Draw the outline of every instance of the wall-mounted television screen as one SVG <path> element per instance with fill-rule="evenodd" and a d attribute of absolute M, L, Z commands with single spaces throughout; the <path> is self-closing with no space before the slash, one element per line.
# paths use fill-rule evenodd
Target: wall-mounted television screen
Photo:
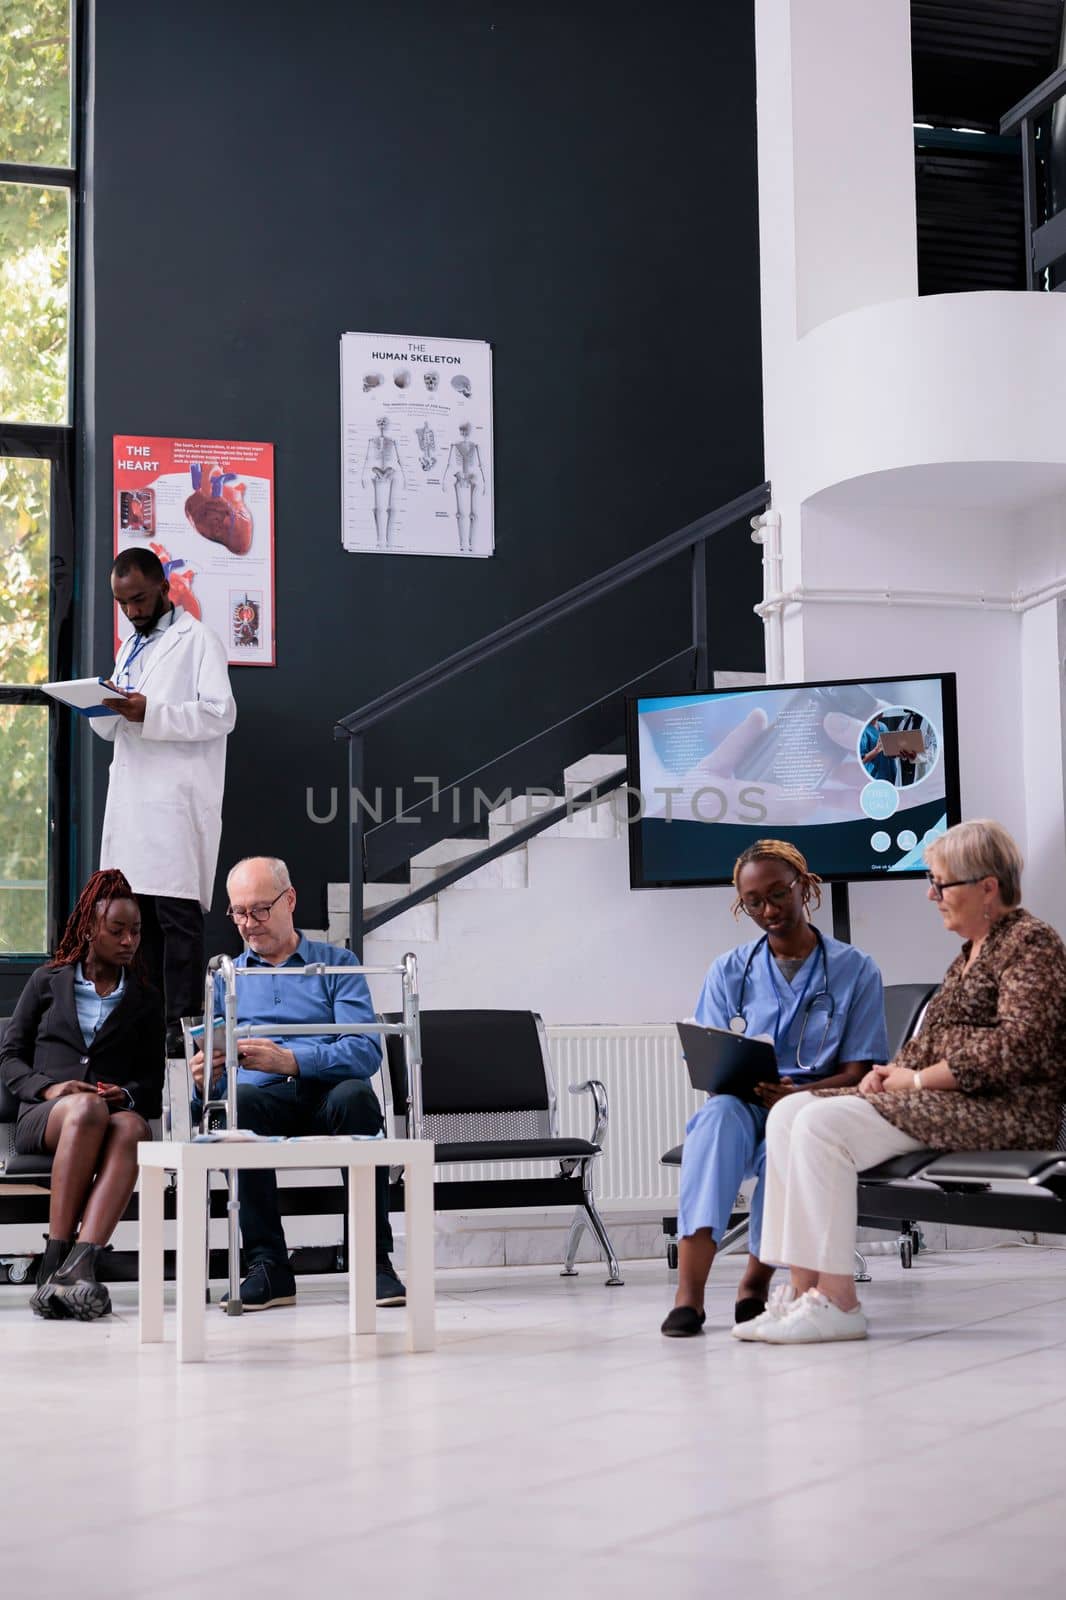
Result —
<path fill-rule="evenodd" d="M 955 675 L 948 674 L 764 686 L 629 700 L 627 736 L 630 783 L 640 796 L 630 795 L 630 878 L 634 888 L 722 885 L 730 882 L 735 858 L 758 838 L 775 837 L 793 841 L 823 880 L 848 881 L 919 875 L 925 870 L 923 847 L 960 820 Z"/>

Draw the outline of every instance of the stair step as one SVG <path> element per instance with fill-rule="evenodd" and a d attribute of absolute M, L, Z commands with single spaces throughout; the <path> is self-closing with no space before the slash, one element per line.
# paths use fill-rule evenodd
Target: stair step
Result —
<path fill-rule="evenodd" d="M 377 937 L 404 942 L 434 943 L 438 937 L 438 910 L 436 898 L 424 902 L 397 916 L 376 933 L 367 934 L 367 944 Z M 350 923 L 347 913 L 331 914 L 328 929 L 330 942 L 343 944 L 349 939 Z"/>
<path fill-rule="evenodd" d="M 626 755 L 623 753 L 614 755 L 590 755 L 565 769 L 564 778 L 567 785 L 572 791 L 577 785 L 582 789 L 590 788 L 597 782 L 626 767 Z"/>
<path fill-rule="evenodd" d="M 528 885 L 528 859 L 526 846 L 518 846 L 507 854 L 487 863 L 448 887 L 448 892 L 475 889 L 525 889 Z M 423 887 L 448 870 L 455 862 L 442 862 L 436 867 L 411 864 L 411 888 Z M 484 848 L 486 842 L 482 842 L 478 848 Z"/>
<path fill-rule="evenodd" d="M 486 847 L 487 839 L 466 839 L 443 839 L 411 858 L 411 870 L 426 868 L 444 869 L 479 852 Z"/>
<path fill-rule="evenodd" d="M 409 892 L 409 886 L 405 884 L 387 883 L 374 883 L 364 885 L 364 907 L 378 907 L 400 898 Z M 336 915 L 349 915 L 349 886 L 347 882 L 327 884 L 327 913 L 331 920 Z"/>
<path fill-rule="evenodd" d="M 537 838 L 592 839 L 612 839 L 618 836 L 619 826 L 609 795 L 598 803 L 562 819 L 543 831 Z M 489 819 L 489 843 L 497 843 L 510 836 L 530 818 L 520 817 L 513 811 L 511 821 Z M 533 816 L 551 808 L 546 803 L 536 809 Z"/>
<path fill-rule="evenodd" d="M 490 831 L 494 825 L 510 828 L 522 825 L 566 802 L 566 795 L 538 791 L 515 794 L 510 801 L 488 813 L 488 820 Z"/>

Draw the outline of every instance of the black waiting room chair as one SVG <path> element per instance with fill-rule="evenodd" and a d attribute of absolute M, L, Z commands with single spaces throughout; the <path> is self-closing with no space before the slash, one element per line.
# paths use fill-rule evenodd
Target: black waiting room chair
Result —
<path fill-rule="evenodd" d="M 570 1088 L 571 1093 L 589 1092 L 593 1099 L 595 1122 L 590 1139 L 559 1137 L 555 1086 L 543 1022 L 534 1012 L 513 1010 L 421 1010 L 421 1087 L 407 1083 L 400 1037 L 385 1037 L 396 1136 L 433 1139 L 439 1166 L 549 1162 L 558 1168 L 547 1176 L 481 1177 L 436 1182 L 433 1204 L 439 1212 L 497 1208 L 574 1208 L 563 1275 L 575 1275 L 574 1258 L 585 1226 L 591 1228 L 608 1268 L 607 1285 L 623 1283 L 607 1231 L 595 1204 L 593 1178 L 607 1129 L 608 1107 L 605 1086 L 596 1079 Z M 403 1188 L 397 1181 L 390 1191 L 390 1209 L 403 1207 Z"/>

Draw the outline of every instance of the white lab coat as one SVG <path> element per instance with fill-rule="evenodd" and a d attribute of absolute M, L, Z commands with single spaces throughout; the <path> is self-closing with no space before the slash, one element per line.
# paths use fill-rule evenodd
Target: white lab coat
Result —
<path fill-rule="evenodd" d="M 178 607 L 175 620 L 144 655 L 144 669 L 134 689 L 146 696 L 146 714 L 141 725 L 117 717 L 92 717 L 92 731 L 114 743 L 100 854 L 100 868 L 118 868 L 127 876 L 134 892 L 199 901 L 205 911 L 210 908 L 220 841 L 227 737 L 237 719 L 223 644 L 212 631 Z M 135 641 L 135 634 L 119 650 L 114 673 L 116 682 Z"/>

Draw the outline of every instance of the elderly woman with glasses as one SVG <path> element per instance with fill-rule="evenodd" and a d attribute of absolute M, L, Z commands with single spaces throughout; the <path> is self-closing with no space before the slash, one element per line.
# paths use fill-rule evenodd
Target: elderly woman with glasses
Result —
<path fill-rule="evenodd" d="M 929 892 L 946 928 L 964 942 L 928 1010 L 921 1030 L 888 1066 L 875 1066 L 855 1089 L 817 1090 L 790 1098 L 776 1108 L 768 1121 L 763 1251 L 769 1260 L 791 1264 L 791 1284 L 761 1317 L 734 1331 L 738 1338 L 785 1344 L 864 1338 L 868 1329 L 851 1273 L 857 1217 L 856 1173 L 896 1155 L 925 1148 L 955 1150 L 1054 1147 L 1060 1124 L 1066 1072 L 1066 948 L 1055 931 L 1020 907 L 1022 859 L 1013 838 L 995 821 L 979 820 L 955 826 L 927 849 Z"/>
<path fill-rule="evenodd" d="M 749 1256 L 738 1292 L 735 1316 L 738 1325 L 763 1314 L 773 1270 L 760 1247 L 766 1122 L 772 1106 L 814 1082 L 827 1086 L 856 1086 L 872 1062 L 886 1059 L 887 1045 L 881 977 L 873 961 L 853 946 L 821 934 L 810 922 L 810 911 L 821 903 L 821 883 L 797 848 L 783 840 L 760 840 L 739 856 L 734 869 L 734 915 L 746 914 L 759 932 L 757 938 L 717 958 L 708 972 L 695 1013 L 699 1023 L 773 1041 L 781 1082 L 760 1085 L 756 1104 L 725 1094 L 712 1095 L 688 1123 L 682 1159 L 678 1222 L 678 1284 L 676 1300 L 660 1331 L 669 1338 L 698 1336 L 704 1324 L 704 1288 L 743 1179 L 756 1178 L 749 1223 Z"/>

